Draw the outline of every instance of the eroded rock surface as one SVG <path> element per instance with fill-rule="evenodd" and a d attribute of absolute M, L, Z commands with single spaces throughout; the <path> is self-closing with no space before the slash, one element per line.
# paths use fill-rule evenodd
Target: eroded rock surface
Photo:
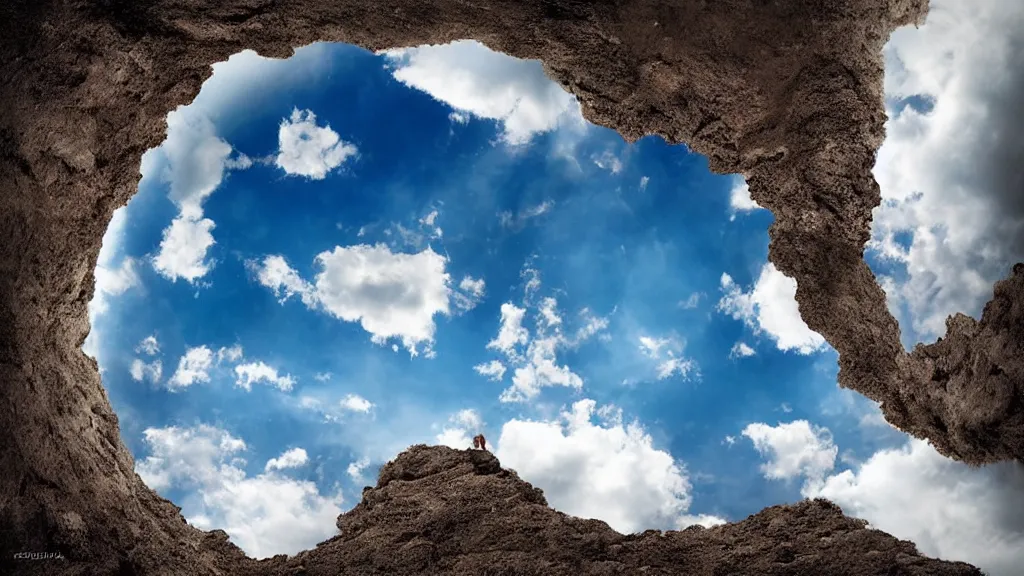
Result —
<path fill-rule="evenodd" d="M 714 171 L 744 173 L 755 201 L 775 212 L 770 258 L 781 271 L 797 279 L 801 316 L 840 352 L 840 383 L 881 402 L 888 421 L 931 441 L 945 454 L 973 463 L 1024 458 L 1022 432 L 1021 270 L 1003 284 L 980 322 L 957 316 L 945 340 L 906 355 L 882 292 L 862 258 L 872 209 L 880 199 L 870 172 L 883 131 L 881 48 L 893 27 L 921 21 L 926 0 L 796 0 L 791 2 L 678 0 L 615 1 L 543 0 L 528 2 L 437 0 L 8 0 L 0 4 L 0 555 L 0 573 L 7 573 L 12 551 L 61 551 L 69 560 L 68 573 L 212 574 L 237 572 L 245 558 L 218 533 L 204 533 L 185 525 L 176 507 L 146 488 L 135 473 L 93 361 L 81 354 L 99 244 L 113 210 L 126 202 L 136 188 L 141 154 L 164 138 L 166 112 L 193 99 L 212 64 L 248 47 L 268 56 L 287 57 L 293 47 L 319 40 L 352 42 L 372 50 L 472 38 L 517 57 L 542 59 L 550 75 L 579 97 L 588 120 L 617 129 L 628 139 L 656 133 L 708 156 Z M 799 506 L 805 527 L 841 520 L 818 503 Z M 753 549 L 716 573 L 739 573 L 762 560 Z M 53 574 L 53 565 L 17 568 Z M 893 573 L 914 573 L 897 559 Z M 733 534 L 738 526 L 707 534 Z"/>
<path fill-rule="evenodd" d="M 831 576 L 893 574 L 906 575 L 981 575 L 977 569 L 962 563 L 944 562 L 920 557 L 913 544 L 865 527 L 865 522 L 848 518 L 834 505 L 822 499 L 768 508 L 744 521 L 710 529 L 692 527 L 683 531 L 650 531 L 626 536 L 615 532 L 602 521 L 575 518 L 550 509 L 541 491 L 519 479 L 513 471 L 502 469 L 497 459 L 487 451 L 414 446 L 382 468 L 376 487 L 364 489 L 362 501 L 336 522 L 342 534 L 292 558 L 278 557 L 254 565 L 252 573 L 269 575 L 402 574 L 438 573 L 476 575 L 515 574 L 545 576 L 590 574 L 707 575 L 753 576 L 818 574 Z"/>

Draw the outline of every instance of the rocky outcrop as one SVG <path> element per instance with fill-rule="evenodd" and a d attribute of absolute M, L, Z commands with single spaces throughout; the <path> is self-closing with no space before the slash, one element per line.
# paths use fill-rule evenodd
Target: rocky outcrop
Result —
<path fill-rule="evenodd" d="M 342 534 L 292 558 L 276 557 L 254 565 L 252 573 L 266 575 L 405 574 L 439 573 L 472 575 L 513 574 L 546 576 L 591 574 L 706 575 L 754 576 L 816 574 L 834 576 L 891 574 L 912 575 L 981 575 L 976 568 L 963 564 L 921 558 L 912 544 L 865 527 L 865 522 L 844 517 L 838 507 L 824 500 L 807 501 L 791 506 L 773 506 L 741 522 L 708 529 L 697 526 L 681 531 L 651 531 L 621 536 L 602 521 L 575 518 L 549 509 L 542 492 L 518 478 L 514 471 L 502 469 L 497 459 L 487 451 L 414 446 L 382 468 L 376 488 L 365 487 L 361 503 L 337 520 Z"/>
<path fill-rule="evenodd" d="M 870 172 L 883 132 L 881 48 L 892 28 L 921 20 L 926 0 L 795 0 L 790 2 L 677 0 L 539 0 L 528 2 L 439 0 L 7 0 L 0 5 L 0 470 L 0 562 L 9 562 L 13 551 L 61 551 L 69 573 L 213 574 L 238 572 L 247 561 L 217 533 L 201 533 L 184 523 L 177 508 L 148 489 L 136 474 L 93 363 L 79 349 L 89 329 L 86 313 L 100 241 L 113 210 L 127 201 L 136 188 L 141 153 L 163 140 L 166 112 L 193 99 L 212 64 L 248 47 L 268 56 L 287 57 L 293 47 L 319 40 L 345 41 L 373 49 L 473 38 L 517 57 L 542 59 L 549 74 L 578 96 L 587 119 L 617 129 L 628 140 L 655 133 L 707 155 L 714 171 L 744 173 L 755 201 L 775 212 L 770 258 L 781 271 L 797 279 L 801 316 L 840 352 L 840 383 L 881 402 L 888 421 L 932 442 L 945 454 L 973 463 L 1024 458 L 1021 436 L 1021 271 L 1002 284 L 980 323 L 956 316 L 946 340 L 905 354 L 881 290 L 862 258 L 872 210 L 880 196 Z M 791 526 L 840 523 L 836 510 L 814 503 L 763 513 L 804 518 Z M 755 547 L 734 555 L 716 573 L 740 573 L 762 561 Z M 889 573 L 915 573 L 898 556 Z M 741 527 L 726 527 L 699 538 L 741 533 Z M 446 547 L 421 547 L 430 562 Z M 669 551 L 659 566 L 689 557 Z M 413 554 L 420 540 L 413 536 L 402 545 Z M 53 574 L 53 566 L 19 567 Z"/>

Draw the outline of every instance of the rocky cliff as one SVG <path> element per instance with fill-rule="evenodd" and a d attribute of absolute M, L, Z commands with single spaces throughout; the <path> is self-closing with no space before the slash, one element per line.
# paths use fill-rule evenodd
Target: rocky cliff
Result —
<path fill-rule="evenodd" d="M 838 507 L 824 500 L 806 501 L 794 506 L 775 506 L 739 522 L 709 529 L 694 526 L 683 531 L 651 531 L 621 536 L 602 521 L 575 518 L 549 509 L 542 492 L 518 478 L 514 471 L 502 469 L 496 457 L 485 451 L 413 446 L 382 469 L 376 487 L 364 489 L 362 502 L 337 520 L 341 535 L 292 558 L 277 557 L 252 565 L 253 574 L 282 575 L 388 574 L 545 575 L 615 574 L 764 576 L 769 575 L 979 575 L 978 570 L 965 564 L 942 562 L 921 557 L 912 544 L 865 527 L 865 522 L 844 517 Z"/>
<path fill-rule="evenodd" d="M 277 58 L 315 40 L 343 41 L 374 49 L 472 38 L 517 57 L 542 59 L 550 76 L 578 96 L 587 119 L 616 129 L 628 140 L 655 133 L 707 155 L 715 171 L 743 173 L 757 202 L 775 213 L 769 259 L 797 282 L 801 316 L 840 352 L 840 384 L 881 402 L 886 419 L 952 457 L 972 463 L 1024 458 L 1024 340 L 1021 336 L 1024 266 L 999 285 L 980 322 L 961 316 L 951 319 L 946 339 L 906 354 L 882 292 L 861 256 L 879 191 L 870 171 L 883 133 L 881 48 L 892 29 L 921 20 L 926 0 L 796 0 L 785 2 L 754 0 L 535 0 L 526 2 L 441 0 L 7 0 L 0 5 L 0 470 L 0 562 L 9 562 L 13 551 L 62 551 L 68 573 L 216 574 L 238 572 L 245 559 L 217 533 L 205 534 L 184 524 L 177 508 L 148 489 L 137 476 L 93 362 L 79 351 L 89 329 L 86 310 L 101 239 L 112 212 L 135 192 L 141 153 L 163 140 L 166 112 L 193 99 L 213 63 L 247 47 Z M 664 555 L 660 567 L 690 558 L 666 542 L 718 542 L 776 520 L 806 536 L 826 526 L 850 526 L 848 546 L 866 535 L 826 504 L 814 503 L 763 512 L 760 521 L 708 531 L 619 541 L 616 556 L 637 548 Z M 737 540 L 704 565 L 708 574 L 748 573 L 783 546 L 745 547 Z M 884 573 L 914 573 L 913 555 L 858 556 L 859 573 L 888 558 Z M 445 546 L 417 544 L 432 536 L 406 534 L 402 549 L 438 567 Z M 605 549 L 598 536 L 578 551 Z M 579 527 L 579 521 L 562 520 L 566 537 Z M 421 518 L 412 498 L 403 518 Z M 526 539 L 527 524 L 506 529 Z"/>

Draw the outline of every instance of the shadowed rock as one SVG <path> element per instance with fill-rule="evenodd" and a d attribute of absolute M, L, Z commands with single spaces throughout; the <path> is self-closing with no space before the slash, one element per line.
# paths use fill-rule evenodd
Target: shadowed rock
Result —
<path fill-rule="evenodd" d="M 630 535 L 619 534 L 602 521 L 575 518 L 548 508 L 542 492 L 503 468 L 490 452 L 418 445 L 410 448 L 381 469 L 376 488 L 364 488 L 362 502 L 337 520 L 341 535 L 290 558 L 279 556 L 250 566 L 251 573 L 264 575 L 407 574 L 435 573 L 477 575 L 679 574 L 779 575 L 817 574 L 834 576 L 891 574 L 912 575 L 981 575 L 977 569 L 962 563 L 944 562 L 921 557 L 913 544 L 865 527 L 865 522 L 845 517 L 837 506 L 825 500 L 806 501 L 796 505 L 771 507 L 739 523 L 708 529 L 697 526 L 681 531 L 651 531 Z"/>
<path fill-rule="evenodd" d="M 16 551 L 62 551 L 68 573 L 235 574 L 246 561 L 218 532 L 199 532 L 184 523 L 177 507 L 156 495 L 138 479 L 93 362 L 79 350 L 89 330 L 87 312 L 100 240 L 114 209 L 127 201 L 137 187 L 141 153 L 163 140 L 167 112 L 193 99 L 214 63 L 248 47 L 268 56 L 287 57 L 295 47 L 319 40 L 346 41 L 372 50 L 472 38 L 516 57 L 542 59 L 549 75 L 578 96 L 587 119 L 616 129 L 628 140 L 654 133 L 708 156 L 713 171 L 743 173 L 755 201 L 774 212 L 769 259 L 797 282 L 801 316 L 840 352 L 840 384 L 881 402 L 887 420 L 930 441 L 944 454 L 972 463 L 1024 458 L 1021 313 L 1022 269 L 1000 284 L 980 323 L 957 315 L 943 341 L 905 354 L 883 293 L 861 256 L 879 191 L 870 171 L 883 134 L 881 49 L 892 28 L 921 21 L 926 0 L 796 0 L 791 2 L 675 0 L 618 1 L 539 0 L 530 2 L 354 0 L 7 0 L 0 5 L 0 471 L 0 574 Z M 768 516 L 805 509 L 801 531 L 828 525 L 838 513 L 822 504 L 805 504 L 792 509 L 769 509 Z M 740 573 L 764 561 L 755 546 L 707 573 Z M 18 565 L 15 569 L 54 573 L 54 565 Z M 898 559 L 888 573 L 915 573 Z M 436 546 L 423 548 L 424 559 L 439 558 Z M 665 566 L 687 555 L 654 561 L 650 566 Z M 731 534 L 738 526 L 706 533 Z"/>

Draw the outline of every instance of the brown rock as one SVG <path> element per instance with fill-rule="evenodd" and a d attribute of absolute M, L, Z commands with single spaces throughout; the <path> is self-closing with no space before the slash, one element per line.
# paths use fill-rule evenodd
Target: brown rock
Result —
<path fill-rule="evenodd" d="M 213 64 L 246 47 L 277 58 L 315 40 L 344 41 L 375 49 L 472 38 L 517 57 L 542 59 L 549 74 L 578 96 L 589 120 L 617 129 L 628 140 L 655 133 L 708 156 L 714 171 L 744 173 L 755 201 L 775 212 L 770 258 L 781 271 L 797 279 L 801 316 L 840 352 L 840 383 L 881 402 L 888 421 L 932 441 L 945 454 L 972 463 L 1024 458 L 1021 328 L 1022 271 L 1000 284 L 981 321 L 954 317 L 947 338 L 906 355 L 899 343 L 897 326 L 862 255 L 879 192 L 870 172 L 883 132 L 881 48 L 893 27 L 921 21 L 926 0 L 667 1 L 541 0 L 531 2 L 355 0 L 7 0 L 0 5 L 0 549 L 0 572 L 55 573 L 54 563 L 9 565 L 14 551 L 62 551 L 68 574 L 231 574 L 285 565 L 249 561 L 218 532 L 204 533 L 185 525 L 177 508 L 144 486 L 122 441 L 94 361 L 81 354 L 99 244 L 111 213 L 136 190 L 141 153 L 163 140 L 167 111 L 192 100 Z M 670 570 L 712 574 L 880 573 L 897 574 L 970 573 L 964 567 L 925 561 L 902 544 L 863 529 L 822 502 L 767 510 L 755 518 L 781 518 L 786 529 L 774 536 L 751 529 L 757 522 L 666 536 L 620 537 L 595 523 L 558 516 L 540 506 L 542 496 L 504 478 L 507 493 L 521 499 L 525 516 L 501 516 L 466 545 L 438 536 L 483 512 L 468 507 L 442 523 L 427 492 L 417 498 L 401 473 L 380 489 L 395 505 L 375 513 L 419 525 L 396 541 L 402 552 L 392 559 L 351 551 L 363 567 L 418 561 L 425 572 L 471 570 L 492 558 L 483 574 L 550 569 L 615 573 L 615 561 L 649 575 Z M 496 546 L 500 534 L 504 547 L 470 562 L 473 555 L 447 557 L 460 546 Z M 466 490 L 502 479 L 484 462 L 487 472 L 465 476 Z M 527 534 L 536 527 L 554 544 L 540 557 Z M 311 573 L 329 559 L 313 551 L 302 558 Z M 878 554 L 841 556 L 839 546 L 865 551 L 877 540 Z M 366 524 L 357 533 L 388 535 L 395 527 Z M 484 500 L 469 492 L 448 496 L 469 507 Z M 463 470 L 464 463 L 437 468 L 422 480 Z M 834 543 L 836 552 L 813 559 L 811 546 Z M 837 531 L 813 542 L 808 535 L 831 526 Z M 369 520 L 379 517 L 361 509 L 353 517 Z"/>
<path fill-rule="evenodd" d="M 773 506 L 741 522 L 708 529 L 695 526 L 682 531 L 648 531 L 627 536 L 619 534 L 602 521 L 575 518 L 549 509 L 539 491 L 504 468 L 490 452 L 418 445 L 410 448 L 382 468 L 376 488 L 365 490 L 362 502 L 337 520 L 342 534 L 291 558 L 277 557 L 250 566 L 254 575 L 380 574 L 555 575 L 601 574 L 702 575 L 874 575 L 878 574 L 979 575 L 979 570 L 965 564 L 921 558 L 913 544 L 865 527 L 865 522 L 845 517 L 837 506 L 825 500 L 806 501 L 792 506 Z"/>

